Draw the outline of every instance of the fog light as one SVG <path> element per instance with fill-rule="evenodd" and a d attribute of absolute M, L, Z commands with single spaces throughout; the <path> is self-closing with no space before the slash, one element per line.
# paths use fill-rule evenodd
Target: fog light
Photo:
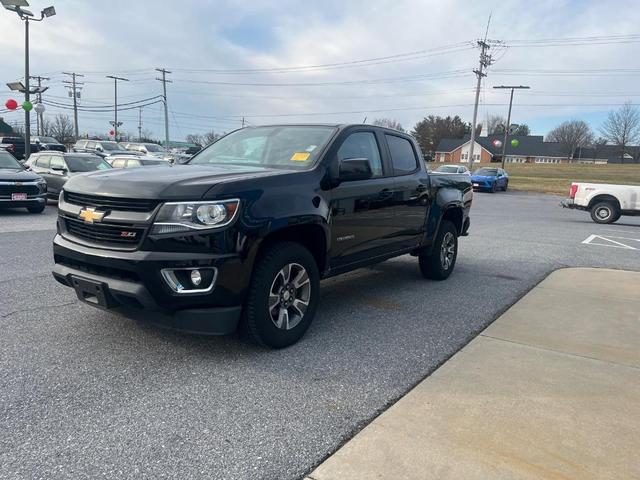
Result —
<path fill-rule="evenodd" d="M 202 277 L 200 271 L 198 270 L 192 270 L 190 274 L 191 283 L 196 287 L 200 285 L 202 281 Z"/>

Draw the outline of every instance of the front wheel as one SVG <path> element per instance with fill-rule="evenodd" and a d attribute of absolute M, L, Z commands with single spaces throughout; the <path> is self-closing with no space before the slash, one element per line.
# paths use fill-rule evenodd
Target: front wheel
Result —
<path fill-rule="evenodd" d="M 445 280 L 450 276 L 454 268 L 456 262 L 458 249 L 458 239 L 456 227 L 453 223 L 447 220 L 443 220 L 430 253 L 423 253 L 419 254 L 419 263 L 421 272 L 424 277 L 435 280 Z"/>
<path fill-rule="evenodd" d="M 490 190 L 491 193 L 496 193 L 497 189 L 497 182 L 494 182 L 492 185 L 491 189 Z"/>
<path fill-rule="evenodd" d="M 609 224 L 615 222 L 619 217 L 619 208 L 611 202 L 604 202 L 600 202 L 596 204 L 592 207 L 590 212 L 592 220 L 596 223 L 601 224 Z"/>
<path fill-rule="evenodd" d="M 271 246 L 262 254 L 255 267 L 243 314 L 243 328 L 249 339 L 261 345 L 273 348 L 282 348 L 297 342 L 304 334 L 314 318 L 319 296 L 319 271 L 313 255 L 300 244 L 292 242 L 282 242 Z"/>

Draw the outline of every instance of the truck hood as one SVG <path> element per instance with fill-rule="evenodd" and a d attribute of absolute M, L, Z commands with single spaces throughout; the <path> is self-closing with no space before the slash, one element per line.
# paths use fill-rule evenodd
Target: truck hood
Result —
<path fill-rule="evenodd" d="M 20 169 L 0 168 L 0 181 L 17 182 L 27 182 L 32 181 L 39 180 L 42 178 L 33 172 L 28 171 L 21 168 Z"/>
<path fill-rule="evenodd" d="M 250 166 L 227 165 L 223 166 L 205 165 L 177 165 L 175 166 L 160 166 L 151 168 L 111 169 L 84 174 L 70 179 L 65 185 L 64 189 L 72 192 L 85 194 L 126 198 L 138 198 L 168 200 L 193 200 L 202 198 L 207 191 L 217 184 L 250 178 L 256 178 L 292 172 L 288 170 L 274 169 Z"/>

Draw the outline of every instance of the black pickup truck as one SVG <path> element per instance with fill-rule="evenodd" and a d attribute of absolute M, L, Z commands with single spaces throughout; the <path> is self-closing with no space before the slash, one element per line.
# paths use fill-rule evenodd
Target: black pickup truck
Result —
<path fill-rule="evenodd" d="M 405 254 L 417 255 L 423 275 L 440 281 L 450 276 L 456 261 L 459 237 L 469 229 L 469 211 L 473 195 L 469 175 L 428 175 L 420 149 L 411 136 L 383 128 L 364 125 L 285 125 L 244 128 L 231 133 L 197 154 L 188 164 L 147 169 L 117 169 L 74 177 L 67 182 L 59 200 L 58 232 L 54 240 L 54 278 L 75 290 L 79 299 L 89 304 L 184 331 L 224 335 L 240 328 L 254 341 L 276 349 L 297 342 L 311 324 L 319 302 L 319 280 Z"/>

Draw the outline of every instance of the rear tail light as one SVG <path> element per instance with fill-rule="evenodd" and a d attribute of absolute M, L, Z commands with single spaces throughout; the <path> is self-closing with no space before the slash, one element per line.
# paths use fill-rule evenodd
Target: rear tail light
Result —
<path fill-rule="evenodd" d="M 570 188 L 570 198 L 574 200 L 578 189 L 578 185 L 576 184 L 572 184 Z"/>

